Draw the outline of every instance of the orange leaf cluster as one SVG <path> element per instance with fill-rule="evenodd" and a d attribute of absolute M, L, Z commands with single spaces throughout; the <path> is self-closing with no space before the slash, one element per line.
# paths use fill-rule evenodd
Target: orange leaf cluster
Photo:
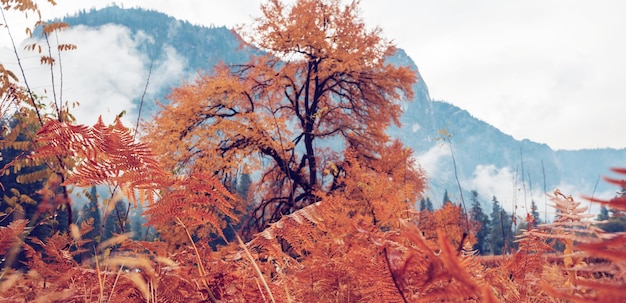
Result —
<path fill-rule="evenodd" d="M 222 229 L 226 227 L 226 217 L 237 222 L 234 206 L 236 199 L 217 179 L 196 173 L 190 176 L 176 179 L 159 201 L 144 213 L 150 218 L 146 224 L 154 226 L 162 230 L 163 237 L 172 239 L 176 234 L 180 235 L 181 229 L 175 225 L 174 220 L 178 218 L 186 227 L 193 228 L 206 225 L 210 228 L 205 232 L 196 231 L 197 236 L 207 236 L 209 231 L 216 233 L 225 239 Z"/>
<path fill-rule="evenodd" d="M 57 156 L 74 159 L 76 166 L 72 167 L 64 183 L 85 187 L 101 184 L 106 184 L 123 189 L 127 197 L 136 204 L 137 200 L 134 191 L 138 189 L 141 198 L 154 202 L 154 196 L 161 187 L 169 182 L 168 174 L 164 172 L 153 153 L 149 150 L 145 144 L 135 142 L 130 130 L 122 125 L 118 117 L 114 125 L 107 127 L 100 117 L 98 121 L 92 128 L 82 125 L 76 125 L 50 120 L 41 128 L 37 135 L 37 147 L 30 156 L 31 160 L 53 156 Z"/>
<path fill-rule="evenodd" d="M 386 59 L 396 51 L 393 45 L 382 37 L 378 29 L 368 30 L 359 16 L 357 0 L 345 5 L 339 1 L 302 0 L 289 7 L 278 1 L 270 1 L 261 7 L 264 17 L 256 20 L 249 41 L 269 53 L 264 55 L 254 56 L 245 64 L 234 66 L 219 66 L 210 74 L 198 76 L 194 82 L 175 89 L 169 97 L 171 101 L 150 125 L 148 138 L 168 169 L 179 172 L 200 171 L 216 172 L 223 180 L 231 179 L 242 170 L 262 170 L 262 176 L 252 201 L 256 206 L 249 225 L 254 230 L 261 230 L 269 223 L 277 221 L 283 214 L 290 213 L 319 201 L 326 192 L 329 182 L 322 178 L 335 176 L 322 173 L 329 163 L 323 160 L 340 161 L 326 146 L 332 142 L 341 144 L 363 158 L 386 158 L 384 148 L 389 142 L 385 129 L 393 123 L 399 124 L 400 103 L 413 97 L 412 85 L 416 82 L 416 72 L 407 67 L 399 67 L 387 63 Z"/>

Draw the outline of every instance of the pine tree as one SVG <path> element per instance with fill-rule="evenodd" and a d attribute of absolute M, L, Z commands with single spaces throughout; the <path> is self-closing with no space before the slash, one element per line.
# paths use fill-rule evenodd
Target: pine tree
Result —
<path fill-rule="evenodd" d="M 69 231 L 69 227 L 68 222 L 71 222 L 70 218 L 69 220 L 70 213 L 69 209 L 64 205 L 60 205 L 53 213 L 52 219 L 53 217 L 52 224 L 53 232 L 57 232 L 66 233 Z"/>
<path fill-rule="evenodd" d="M 476 241 L 475 247 L 481 255 L 486 254 L 489 250 L 488 239 L 489 241 L 490 222 L 489 218 L 483 211 L 479 199 L 477 191 L 471 191 L 471 196 L 472 206 L 470 212 L 471 219 L 474 224 L 478 224 L 480 227 L 475 231 L 476 235 L 475 234 L 477 242 Z"/>
<path fill-rule="evenodd" d="M 426 210 L 427 210 L 432 213 L 434 210 L 434 208 L 431 200 L 428 196 L 426 199 Z"/>
<path fill-rule="evenodd" d="M 130 225 L 127 218 L 127 213 L 128 209 L 126 203 L 122 200 L 118 200 L 115 206 L 112 210 L 106 217 L 102 239 L 103 240 L 109 239 L 115 234 L 119 234 L 127 232 L 128 225 Z"/>
<path fill-rule="evenodd" d="M 623 211 L 619 209 L 613 208 L 609 208 L 608 210 L 610 214 L 610 218 L 626 217 L 626 212 Z M 621 187 L 620 189 L 615 197 L 616 198 L 626 197 L 626 189 L 625 187 Z"/>
<path fill-rule="evenodd" d="M 601 212 L 597 219 L 602 219 L 608 221 L 605 223 L 597 225 L 605 231 L 613 233 L 616 232 L 626 232 L 626 217 L 625 212 L 618 209 L 612 208 L 608 208 L 603 205 L 601 208 Z M 615 198 L 616 199 L 622 198 L 626 193 L 626 188 L 622 187 Z"/>
<path fill-rule="evenodd" d="M 236 193 L 244 199 L 247 200 L 248 192 L 252 182 L 250 174 L 246 173 L 242 173 L 236 185 Z"/>
<path fill-rule="evenodd" d="M 602 205 L 600 209 L 600 213 L 598 214 L 597 219 L 599 221 L 605 221 L 609 219 L 609 212 L 608 208 L 604 205 Z"/>
<path fill-rule="evenodd" d="M 89 220 L 87 219 L 93 218 L 93 230 L 84 235 L 84 238 L 94 240 L 96 243 L 100 241 L 100 235 L 102 223 L 97 191 L 95 186 L 92 186 L 88 195 L 89 203 L 84 206 L 83 211 L 83 216 L 82 221 Z"/>
<path fill-rule="evenodd" d="M 419 206 L 419 210 L 422 211 L 426 210 L 432 213 L 434 211 L 432 202 L 430 199 L 430 197 L 428 197 L 420 199 Z"/>
<path fill-rule="evenodd" d="M 144 240 L 146 235 L 146 229 L 143 225 L 145 222 L 145 220 L 142 214 L 143 214 L 143 209 L 140 203 L 137 208 L 136 208 L 131 211 L 132 215 L 130 221 L 131 219 L 131 227 L 133 234 L 133 239 L 138 240 Z"/>
<path fill-rule="evenodd" d="M 451 200 L 448 193 L 447 188 L 444 193 L 442 204 L 443 205 L 445 205 L 447 203 L 451 203 Z"/>
<path fill-rule="evenodd" d="M 421 198 L 423 199 L 420 199 L 419 204 L 419 210 L 422 211 L 426 209 L 425 198 Z"/>
<path fill-rule="evenodd" d="M 512 233 L 511 231 L 512 221 L 509 213 L 501 207 L 499 202 L 495 196 L 492 199 L 491 226 L 489 236 L 489 242 L 491 246 L 491 250 L 494 254 L 498 255 L 506 253 L 506 250 L 512 246 Z"/>

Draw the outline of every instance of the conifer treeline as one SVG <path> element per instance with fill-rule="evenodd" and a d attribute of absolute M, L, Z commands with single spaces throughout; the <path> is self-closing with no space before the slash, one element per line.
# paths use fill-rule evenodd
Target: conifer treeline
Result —
<path fill-rule="evenodd" d="M 525 221 L 517 218 L 510 212 L 504 209 L 496 196 L 493 196 L 491 202 L 491 212 L 487 213 L 483 208 L 478 192 L 472 189 L 470 198 L 471 204 L 467 216 L 473 226 L 471 227 L 472 234 L 475 238 L 475 243 L 473 248 L 481 255 L 500 255 L 509 253 L 513 249 L 517 249 L 514 242 L 515 236 L 521 234 L 523 230 L 528 230 L 528 223 L 524 222 L 515 225 L 516 221 Z M 622 232 L 626 231 L 626 213 L 616 209 L 611 209 L 604 205 L 600 207 L 600 212 L 596 218 L 598 227 L 607 232 Z M 440 208 L 434 207 L 430 197 L 423 197 L 418 204 L 418 210 L 432 213 Z M 549 223 L 542 220 L 536 203 L 533 199 L 531 202 L 530 214 L 534 220 L 534 227 L 544 223 Z M 451 200 L 447 190 L 445 190 L 442 202 L 442 208 L 447 204 L 455 204 Z M 615 197 L 619 197 L 626 193 L 626 189 L 622 189 Z M 563 249 L 557 245 L 555 249 Z"/>
<path fill-rule="evenodd" d="M 466 215 L 471 223 L 471 228 L 472 234 L 475 238 L 474 248 L 480 255 L 498 255 L 505 254 L 512 246 L 516 228 L 513 223 L 513 218 L 512 214 L 503 208 L 497 197 L 493 196 L 491 203 L 491 212 L 488 214 L 483 210 L 479 195 L 474 189 L 471 193 L 471 206 Z M 432 213 L 435 209 L 431 200 L 428 196 L 419 200 L 419 207 L 420 211 L 427 211 Z M 442 207 L 448 204 L 454 204 L 449 197 L 447 189 L 443 195 Z"/>

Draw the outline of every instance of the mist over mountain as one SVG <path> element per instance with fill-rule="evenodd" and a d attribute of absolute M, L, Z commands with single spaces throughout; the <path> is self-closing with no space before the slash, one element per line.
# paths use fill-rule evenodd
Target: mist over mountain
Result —
<path fill-rule="evenodd" d="M 599 180 L 601 176 L 610 175 L 609 167 L 626 167 L 626 149 L 592 149 L 575 151 L 553 150 L 547 145 L 526 140 L 517 140 L 449 102 L 431 100 L 426 83 L 427 76 L 419 75 L 419 80 L 414 86 L 415 97 L 413 102 L 403 104 L 402 126 L 390 128 L 388 133 L 413 149 L 418 162 L 426 171 L 430 186 L 425 195 L 431 198 L 435 206 L 440 206 L 445 189 L 456 203 L 462 198 L 456 181 L 457 176 L 467 204 L 470 190 L 477 190 L 484 205 L 489 210 L 492 196 L 496 196 L 506 209 L 528 208 L 532 200 L 536 201 L 543 216 L 546 200 L 545 193 L 557 188 L 576 197 L 581 194 L 607 198 L 612 197 L 617 189 Z M 224 27 L 202 27 L 178 20 L 161 13 L 139 9 L 124 9 L 114 6 L 99 10 L 84 11 L 64 19 L 73 27 L 64 34 L 64 38 L 77 45 L 77 51 L 63 57 L 64 75 L 76 74 L 77 78 L 68 77 L 65 81 L 69 85 L 67 95 L 70 100 L 80 100 L 83 105 L 76 117 L 91 116 L 85 123 L 91 122 L 100 114 L 107 111 L 114 115 L 122 109 L 127 111 L 130 121 L 134 121 L 147 79 L 150 74 L 149 88 L 144 97 L 145 103 L 142 116 L 145 120 L 158 109 L 156 101 L 162 101 L 171 88 L 193 78 L 197 71 L 211 71 L 211 67 L 220 62 L 231 64 L 244 63 L 255 50 L 248 48 L 240 48 L 241 41 L 236 33 Z M 399 65 L 407 65 L 418 71 L 413 59 L 400 49 L 388 62 Z M 533 117 L 528 117 L 528 123 L 533 124 Z M 90 89 L 84 91 L 80 90 L 81 85 Z"/>

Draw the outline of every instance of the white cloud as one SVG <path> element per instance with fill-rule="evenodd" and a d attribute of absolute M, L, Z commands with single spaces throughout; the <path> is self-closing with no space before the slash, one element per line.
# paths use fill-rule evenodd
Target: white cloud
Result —
<path fill-rule="evenodd" d="M 449 159 L 451 154 L 449 149 L 444 146 L 439 145 L 435 145 L 425 152 L 421 154 L 415 156 L 417 162 L 424 170 L 429 178 L 437 178 L 441 179 L 446 177 L 449 173 L 444 170 L 441 170 L 442 160 L 445 159 Z"/>
<path fill-rule="evenodd" d="M 477 165 L 471 178 L 463 181 L 463 187 L 469 189 L 478 191 L 481 201 L 488 201 L 490 205 L 494 195 L 503 207 L 509 212 L 515 211 L 519 221 L 524 220 L 526 213 L 531 212 L 531 205 L 533 200 L 536 204 L 541 220 L 553 220 L 555 212 L 550 199 L 555 189 L 567 196 L 571 195 L 576 201 L 581 202 L 581 206 L 589 208 L 587 212 L 593 214 L 599 213 L 599 206 L 584 199 L 584 195 L 587 195 L 588 189 L 582 189 L 576 186 L 565 183 L 561 183 L 554 188 L 548 189 L 547 194 L 543 192 L 543 189 L 531 188 L 527 182 L 521 182 L 516 175 L 516 172 L 509 167 L 498 168 L 493 165 Z M 598 198 L 609 199 L 616 194 L 613 192 L 603 192 L 593 195 Z"/>
<path fill-rule="evenodd" d="M 130 36 L 128 29 L 120 26 L 106 25 L 97 29 L 80 26 L 75 27 L 59 34 L 59 43 L 71 43 L 78 46 L 76 50 L 62 53 L 61 61 L 56 60 L 54 78 L 56 89 L 56 97 L 70 103 L 79 102 L 80 106 L 71 111 L 77 118 L 79 123 L 94 124 L 100 114 L 106 123 L 113 121 L 114 117 L 124 111 L 131 112 L 135 109 L 131 99 L 141 95 L 142 89 L 147 74 L 145 70 L 146 57 L 135 50 L 136 43 Z M 47 97 L 47 103 L 53 101 L 52 80 L 50 67 L 39 65 L 39 57 L 35 52 L 24 53 L 25 75 L 32 89 L 38 93 Z M 62 67 L 62 77 L 58 70 L 58 66 Z M 61 79 L 63 84 L 63 88 L 61 93 Z"/>
<path fill-rule="evenodd" d="M 183 79 L 185 67 L 187 63 L 185 58 L 184 58 L 177 53 L 176 49 L 169 45 L 164 45 L 165 57 L 160 62 L 156 62 L 151 75 L 148 93 L 154 94 L 158 93 L 158 90 L 164 87 L 170 87 Z"/>
<path fill-rule="evenodd" d="M 509 167 L 497 168 L 493 165 L 478 165 L 475 169 L 472 178 L 463 182 L 465 188 L 476 190 L 482 198 L 491 201 L 492 197 L 495 196 L 503 205 L 505 201 L 513 202 L 514 197 L 519 189 L 515 184 L 515 176 Z"/>
<path fill-rule="evenodd" d="M 536 189 L 532 190 L 528 184 L 519 180 L 516 172 L 509 167 L 503 167 L 499 168 L 491 164 L 489 165 L 476 165 L 472 178 L 462 182 L 465 188 L 477 191 L 481 199 L 491 204 L 492 198 L 495 196 L 503 208 L 512 213 L 515 212 L 519 220 L 523 220 L 526 213 L 531 211 L 531 205 L 533 200 L 537 203 L 539 213 L 543 219 L 545 211 L 543 206 L 545 202 L 544 193 Z"/>
<path fill-rule="evenodd" d="M 583 1 L 499 1 L 495 0 L 463 1 L 441 1 L 435 0 L 417 1 L 410 4 L 400 0 L 384 1 L 362 0 L 366 21 L 380 24 L 385 32 L 415 60 L 429 88 L 430 94 L 434 99 L 445 100 L 466 109 L 475 116 L 520 139 L 527 138 L 558 148 L 626 147 L 626 138 L 618 130 L 626 128 L 626 120 L 620 118 L 626 110 L 626 93 L 620 80 L 626 78 L 626 57 L 622 55 L 626 50 L 626 40 L 619 38 L 626 35 L 626 21 L 623 17 L 626 2 L 616 0 L 595 2 Z"/>
<path fill-rule="evenodd" d="M 137 51 L 136 46 L 140 43 L 154 39 L 141 32 L 133 37 L 127 28 L 116 25 L 106 25 L 99 28 L 76 26 L 59 34 L 59 43 L 71 43 L 77 46 L 76 50 L 63 53 L 61 59 L 63 87 L 62 96 L 64 101 L 81 103 L 78 107 L 72 110 L 79 123 L 93 124 L 101 114 L 105 123 L 112 123 L 116 115 L 126 111 L 123 121 L 126 126 L 134 127 L 138 107 L 132 101 L 141 97 L 147 80 L 150 62 L 146 55 Z M 154 63 L 146 96 L 145 102 L 152 102 L 155 95 L 161 88 L 171 86 L 184 77 L 183 71 L 186 63 L 173 47 L 165 46 L 165 57 Z M 39 94 L 47 97 L 47 103 L 53 100 L 50 66 L 41 66 L 38 61 L 40 57 L 35 53 L 24 51 L 21 55 L 24 61 L 26 76 L 30 86 Z M 60 88 L 61 75 L 55 65 L 55 79 L 57 99 L 61 97 Z M 3 60 L 16 61 L 6 52 L 2 52 Z"/>
<path fill-rule="evenodd" d="M 421 125 L 420 127 L 419 123 L 414 123 L 411 128 L 412 132 L 416 132 L 420 130 L 421 129 Z"/>

